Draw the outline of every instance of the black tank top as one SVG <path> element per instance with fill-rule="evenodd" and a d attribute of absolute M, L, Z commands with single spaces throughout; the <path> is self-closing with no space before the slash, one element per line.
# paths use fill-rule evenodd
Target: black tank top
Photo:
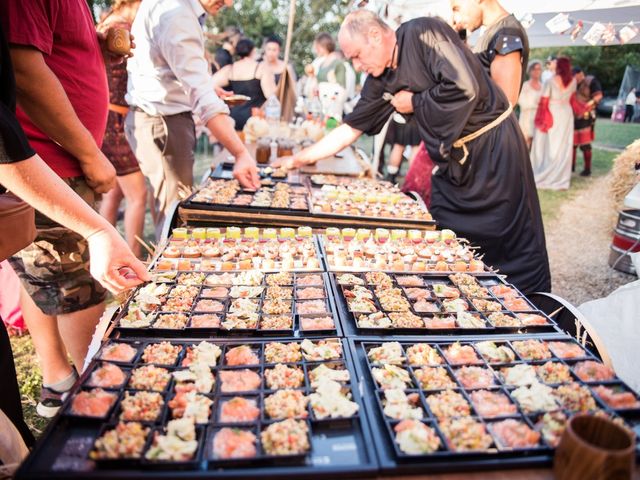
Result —
<path fill-rule="evenodd" d="M 250 100 L 243 104 L 230 109 L 230 115 L 236 121 L 235 130 L 242 130 L 251 115 L 251 109 L 255 107 L 260 108 L 266 100 L 261 87 L 261 80 L 256 78 L 257 64 L 253 76 L 254 78 L 247 80 L 229 80 L 229 87 L 234 93 L 249 96 Z M 231 77 L 233 74 L 233 65 L 231 68 Z"/>

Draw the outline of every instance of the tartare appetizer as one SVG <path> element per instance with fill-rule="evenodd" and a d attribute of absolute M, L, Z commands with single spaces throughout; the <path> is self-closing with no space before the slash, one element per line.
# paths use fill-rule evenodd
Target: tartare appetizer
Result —
<path fill-rule="evenodd" d="M 166 433 L 164 436 L 157 431 L 150 447 L 145 454 L 146 459 L 152 461 L 171 461 L 182 462 L 192 460 L 196 454 L 198 443 L 196 436 L 195 425 L 192 418 L 184 418 L 169 421 L 166 428 Z"/>
<path fill-rule="evenodd" d="M 475 344 L 475 346 L 485 360 L 490 363 L 510 363 L 516 360 L 515 354 L 512 349 L 505 345 L 497 345 L 492 341 L 483 341 Z"/>
<path fill-rule="evenodd" d="M 132 362 L 138 350 L 126 343 L 111 343 L 103 347 L 99 358 L 104 360 L 127 363 Z"/>
<path fill-rule="evenodd" d="M 389 417 L 396 420 L 411 419 L 422 419 L 424 415 L 423 409 L 420 406 L 420 401 L 418 393 L 414 393 L 407 395 L 403 390 L 397 389 L 384 390 L 383 410 L 384 414 Z"/>
<path fill-rule="evenodd" d="M 544 364 L 536 366 L 536 371 L 538 375 L 544 383 L 553 384 L 569 382 L 571 381 L 571 374 L 568 366 L 558 362 L 549 361 Z"/>
<path fill-rule="evenodd" d="M 163 314 L 159 315 L 153 325 L 153 328 L 160 329 L 184 329 L 187 323 L 188 319 L 187 315 L 179 313 L 174 314 Z"/>
<path fill-rule="evenodd" d="M 279 390 L 264 398 L 264 409 L 267 415 L 272 419 L 295 418 L 305 418 L 308 416 L 307 407 L 308 399 L 301 390 L 294 390 L 287 389 Z"/>
<path fill-rule="evenodd" d="M 289 300 L 293 298 L 293 287 L 270 286 L 266 290 L 265 299 L 274 299 Z"/>
<path fill-rule="evenodd" d="M 335 339 L 319 340 L 315 342 L 305 339 L 300 345 L 304 358 L 308 361 L 312 361 L 333 360 L 342 358 L 342 346 L 339 339 Z"/>
<path fill-rule="evenodd" d="M 309 395 L 308 399 L 314 415 L 316 419 L 335 418 L 346 418 L 351 417 L 356 414 L 359 409 L 358 404 L 352 401 L 350 392 L 341 384 L 328 378 L 321 377 L 317 382 L 313 384 L 315 391 Z"/>
<path fill-rule="evenodd" d="M 485 426 L 481 423 L 469 417 L 462 417 L 460 418 L 452 418 L 441 421 L 439 425 L 446 439 L 448 448 L 453 451 L 457 452 L 478 451 L 484 451 L 491 447 L 493 441 L 491 437 L 487 432 Z"/>
<path fill-rule="evenodd" d="M 357 323 L 358 327 L 363 328 L 391 328 L 392 324 L 388 316 L 382 312 L 374 312 L 376 313 L 363 314 L 357 315 Z"/>
<path fill-rule="evenodd" d="M 210 416 L 211 406 L 213 402 L 211 399 L 194 391 L 187 391 L 183 392 L 177 392 L 174 398 L 168 402 L 173 418 L 193 418 L 196 424 L 201 424 L 207 423 Z"/>
<path fill-rule="evenodd" d="M 261 363 L 257 353 L 252 348 L 247 345 L 241 345 L 239 346 L 228 349 L 225 354 L 225 362 L 227 366 L 234 366 L 255 365 Z"/>
<path fill-rule="evenodd" d="M 271 342 L 264 346 L 264 359 L 265 363 L 295 363 L 301 361 L 302 359 L 301 345 L 294 342 L 289 343 Z"/>
<path fill-rule="evenodd" d="M 612 388 L 602 385 L 593 388 L 594 392 L 600 397 L 600 399 L 610 407 L 614 409 L 635 409 L 640 408 L 640 402 L 633 393 L 617 388 Z"/>
<path fill-rule="evenodd" d="M 551 353 L 546 343 L 532 339 L 520 341 L 513 341 L 512 346 L 520 357 L 526 360 L 545 360 L 551 358 Z"/>
<path fill-rule="evenodd" d="M 540 432 L 545 441 L 553 448 L 557 447 L 568 422 L 567 416 L 561 411 L 557 411 L 553 412 L 548 412 L 541 416 L 535 426 L 536 430 Z"/>
<path fill-rule="evenodd" d="M 395 440 L 401 451 L 407 454 L 414 455 L 427 454 L 432 453 L 438 450 L 441 444 L 440 440 L 434 429 L 417 420 L 407 419 L 397 424 L 394 428 L 396 435 Z"/>
<path fill-rule="evenodd" d="M 427 403 L 432 412 L 437 418 L 441 420 L 445 418 L 454 417 L 469 416 L 471 413 L 471 409 L 469 404 L 461 394 L 452 390 L 446 390 L 426 397 Z"/>
<path fill-rule="evenodd" d="M 100 388 L 93 388 L 95 389 L 80 391 L 74 396 L 71 404 L 70 411 L 73 415 L 92 417 L 97 417 L 101 418 L 105 417 L 117 399 L 116 393 L 107 392 Z"/>
<path fill-rule="evenodd" d="M 405 389 L 413 383 L 407 370 L 391 364 L 385 364 L 380 368 L 375 367 L 371 369 L 372 375 L 382 390 L 389 389 Z"/>
<path fill-rule="evenodd" d="M 507 385 L 518 386 L 524 386 L 539 382 L 534 366 L 526 364 L 519 364 L 512 367 L 505 367 L 500 370 L 503 382 Z"/>
<path fill-rule="evenodd" d="M 221 320 L 219 316 L 212 313 L 206 314 L 193 314 L 191 318 L 190 325 L 191 328 L 219 328 L 221 325 Z"/>
<path fill-rule="evenodd" d="M 219 370 L 219 378 L 221 383 L 220 387 L 220 391 L 224 393 L 243 392 L 254 391 L 258 389 L 262 382 L 261 377 L 254 371 L 246 369 L 240 370 Z"/>
<path fill-rule="evenodd" d="M 559 404 L 568 411 L 575 412 L 586 412 L 596 410 L 596 403 L 588 388 L 582 386 L 576 382 L 573 382 L 568 384 L 562 385 L 554 389 L 553 393 Z"/>
<path fill-rule="evenodd" d="M 414 275 L 397 275 L 396 278 L 398 285 L 406 287 L 424 287 L 424 282 L 422 278 L 418 276 Z"/>
<path fill-rule="evenodd" d="M 515 404 L 513 404 L 505 394 L 499 391 L 477 390 L 470 393 L 471 402 L 476 412 L 482 417 L 489 418 L 512 415 L 517 413 L 517 408 Z"/>
<path fill-rule="evenodd" d="M 494 327 L 499 328 L 518 328 L 522 326 L 522 320 L 511 315 L 500 312 L 492 312 L 487 317 L 489 321 Z"/>
<path fill-rule="evenodd" d="M 316 316 L 312 317 L 306 316 L 300 316 L 300 328 L 303 330 L 335 330 L 335 323 L 333 318 L 329 316 Z"/>
<path fill-rule="evenodd" d="M 475 366 L 465 366 L 454 371 L 454 374 L 459 383 L 466 389 L 488 388 L 495 385 L 495 379 L 491 370 L 486 368 Z"/>
<path fill-rule="evenodd" d="M 615 377 L 615 372 L 610 367 L 595 361 L 590 360 L 576 363 L 573 367 L 575 374 L 582 380 L 586 382 L 597 381 L 602 381 L 613 380 Z"/>
<path fill-rule="evenodd" d="M 156 392 L 142 391 L 133 393 L 126 392 L 120 404 L 121 411 L 120 416 L 120 421 L 133 421 L 152 422 L 157 420 L 161 413 L 164 405 L 164 401 L 161 394 Z"/>
<path fill-rule="evenodd" d="M 490 424 L 490 429 L 496 440 L 496 445 L 500 448 L 504 449 L 521 448 L 534 448 L 539 445 L 540 435 L 541 434 L 530 428 L 525 422 L 513 419 L 508 419 Z"/>
<path fill-rule="evenodd" d="M 123 372 L 121 368 L 114 364 L 108 363 L 103 363 L 93 371 L 87 383 L 88 386 L 107 388 L 111 388 L 118 387 L 124 384 L 126 377 L 125 373 Z"/>
<path fill-rule="evenodd" d="M 325 293 L 324 288 L 312 287 L 307 287 L 305 288 L 299 288 L 296 293 L 298 299 L 321 299 L 326 297 Z"/>
<path fill-rule="evenodd" d="M 547 344 L 552 353 L 558 357 L 563 359 L 567 359 L 582 358 L 586 356 L 585 352 L 581 346 L 575 343 L 569 342 L 555 341 L 557 342 L 547 342 Z"/>
<path fill-rule="evenodd" d="M 142 356 L 143 363 L 150 363 L 162 365 L 176 365 L 178 356 L 183 348 L 179 345 L 173 345 L 167 341 L 148 345 L 144 350 Z"/>
<path fill-rule="evenodd" d="M 458 365 L 473 364 L 481 364 L 482 362 L 471 345 L 462 345 L 458 342 L 456 342 L 443 349 L 444 354 L 449 363 Z"/>
<path fill-rule="evenodd" d="M 421 388 L 427 390 L 437 390 L 455 388 L 457 385 L 451 378 L 445 368 L 441 367 L 422 367 L 413 371 L 415 378 L 419 383 Z"/>
<path fill-rule="evenodd" d="M 244 423 L 256 421 L 260 414 L 260 410 L 257 406 L 257 401 L 253 399 L 241 397 L 234 397 L 221 403 L 218 421 L 224 423 Z"/>
<path fill-rule="evenodd" d="M 181 363 L 182 366 L 190 366 L 191 364 L 200 363 L 204 364 L 210 367 L 215 367 L 221 354 L 221 349 L 218 345 L 205 341 L 203 341 L 198 344 L 187 347 L 186 354 Z"/>
<path fill-rule="evenodd" d="M 259 328 L 262 330 L 291 330 L 293 327 L 293 317 L 290 315 L 262 315 Z"/>
<path fill-rule="evenodd" d="M 261 443 L 266 454 L 275 456 L 304 454 L 310 450 L 309 435 L 309 430 L 306 422 L 292 419 L 288 419 L 283 421 L 271 424 L 261 432 Z"/>
<path fill-rule="evenodd" d="M 136 459 L 140 458 L 150 429 L 137 422 L 120 422 L 112 429 L 106 431 L 95 441 L 93 449 L 90 453 L 90 458 L 96 460 Z"/>
<path fill-rule="evenodd" d="M 408 311 L 404 312 L 399 312 L 389 313 L 389 317 L 391 321 L 394 328 L 410 328 L 425 328 L 425 324 L 424 320 L 420 317 Z"/>
<path fill-rule="evenodd" d="M 292 367 L 282 364 L 277 364 L 274 368 L 265 369 L 264 375 L 267 388 L 272 389 L 287 389 L 298 388 L 304 385 L 304 373 L 300 367 Z"/>
<path fill-rule="evenodd" d="M 521 408 L 525 413 L 546 412 L 558 409 L 558 404 L 551 388 L 536 381 L 529 386 L 522 386 L 518 388 L 511 393 L 512 397 L 517 401 Z"/>
<path fill-rule="evenodd" d="M 176 382 L 176 392 L 180 389 L 194 389 L 200 393 L 209 393 L 212 391 L 215 384 L 215 378 L 209 366 L 205 363 L 193 363 L 186 369 L 173 371 L 172 375 Z"/>
<path fill-rule="evenodd" d="M 349 371 L 345 369 L 341 365 L 334 368 L 329 367 L 323 363 L 308 372 L 310 384 L 313 388 L 317 388 L 322 378 L 338 382 L 349 382 L 350 378 Z"/>
<path fill-rule="evenodd" d="M 323 285 L 323 280 L 321 275 L 316 274 L 310 274 L 306 275 L 297 275 L 296 280 L 296 286 L 306 286 Z"/>
<path fill-rule="evenodd" d="M 405 362 L 401 344 L 398 342 L 386 342 L 377 347 L 371 348 L 368 352 L 368 357 L 371 363 L 376 363 L 396 365 L 401 365 Z"/>
<path fill-rule="evenodd" d="M 213 441 L 213 456 L 217 459 L 231 459 L 254 458 L 257 454 L 256 444 L 257 438 L 252 431 L 235 428 L 228 428 L 226 427 L 219 430 L 216 434 Z"/>
<path fill-rule="evenodd" d="M 165 389 L 169 382 L 171 377 L 167 369 L 150 365 L 144 365 L 133 370 L 128 384 L 130 388 L 141 390 L 146 390 L 161 391 Z"/>
<path fill-rule="evenodd" d="M 442 358 L 436 349 L 425 343 L 419 343 L 407 348 L 406 352 L 409 363 L 412 366 L 417 366 L 440 365 L 444 362 Z"/>

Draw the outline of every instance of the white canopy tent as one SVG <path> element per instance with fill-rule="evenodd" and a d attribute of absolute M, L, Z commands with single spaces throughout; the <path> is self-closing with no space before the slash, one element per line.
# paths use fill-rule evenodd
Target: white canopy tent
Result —
<path fill-rule="evenodd" d="M 556 0 L 538 0 L 534 1 L 510 0 L 501 0 L 501 4 L 519 18 L 530 14 L 533 22 L 528 31 L 529 39 L 531 48 L 577 45 L 589 45 L 581 38 L 596 21 L 605 24 L 612 23 L 618 30 L 631 21 L 635 22 L 636 26 L 640 28 L 640 0 L 564 0 L 560 2 Z M 436 15 L 448 20 L 451 16 L 451 12 L 449 0 L 372 0 L 368 2 L 368 7 L 378 12 L 393 26 L 415 17 Z M 568 14 L 571 21 L 583 21 L 584 25 L 582 32 L 574 41 L 568 33 L 560 34 L 551 33 L 545 23 L 559 13 Z M 640 43 L 639 34 L 628 43 Z"/>

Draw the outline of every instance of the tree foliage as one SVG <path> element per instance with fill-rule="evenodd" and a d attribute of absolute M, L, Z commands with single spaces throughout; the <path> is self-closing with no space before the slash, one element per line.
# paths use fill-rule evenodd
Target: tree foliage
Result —
<path fill-rule="evenodd" d="M 619 86 L 623 78 L 626 66 L 631 65 L 640 66 L 640 45 L 625 45 L 621 46 L 601 46 L 593 47 L 587 46 L 531 49 L 530 58 L 544 61 L 549 55 L 562 56 L 568 56 L 571 60 L 573 66 L 579 66 L 589 75 L 593 75 L 600 81 L 605 92 L 610 95 L 617 95 Z"/>
<path fill-rule="evenodd" d="M 257 45 L 261 45 L 264 38 L 274 34 L 285 40 L 289 15 L 290 0 L 235 0 L 232 8 L 225 9 L 215 17 L 209 19 L 209 25 L 213 31 L 221 31 L 227 26 L 233 25 L 240 27 L 246 36 L 254 41 Z M 291 47 L 291 61 L 295 66 L 297 73 L 301 73 L 305 65 L 314 59 L 311 47 L 314 37 L 323 30 L 336 35 L 340 24 L 348 9 L 346 0 L 296 0 L 296 12 Z"/>
<path fill-rule="evenodd" d="M 207 27 L 213 33 L 221 32 L 227 26 L 239 26 L 246 36 L 260 46 L 264 38 L 271 35 L 278 35 L 284 42 L 286 37 L 290 5 L 289 0 L 235 0 L 232 8 L 223 9 L 216 17 L 209 17 Z M 302 71 L 305 65 L 314 59 L 311 47 L 314 37 L 320 32 L 324 31 L 336 35 L 340 24 L 348 10 L 348 0 L 296 0 L 296 9 L 291 54 L 291 60 L 299 75 Z M 100 9 L 107 9 L 111 4 L 111 0 L 87 0 L 94 17 Z M 211 51 L 215 51 L 216 45 L 208 45 Z"/>

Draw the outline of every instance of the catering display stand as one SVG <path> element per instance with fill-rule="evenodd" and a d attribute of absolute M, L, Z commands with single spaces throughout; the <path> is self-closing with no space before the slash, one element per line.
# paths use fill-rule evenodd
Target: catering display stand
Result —
<path fill-rule="evenodd" d="M 224 401 L 233 397 L 215 389 L 207 396 L 213 399 L 209 421 L 197 427 L 199 446 L 195 457 L 192 461 L 178 462 L 153 461 L 148 459 L 95 461 L 87 459 L 95 440 L 104 430 L 105 420 L 73 416 L 70 410 L 75 395 L 84 388 L 92 372 L 102 363 L 95 359 L 82 376 L 61 408 L 61 414 L 53 420 L 26 461 L 22 465 L 16 477 L 26 479 L 113 478 L 131 479 L 154 478 L 240 478 L 254 477 L 326 478 L 338 475 L 348 478 L 374 474 L 378 469 L 377 460 L 372 446 L 370 429 L 355 380 L 355 373 L 345 340 L 336 340 L 343 344 L 342 358 L 331 362 L 304 360 L 299 363 L 307 373 L 320 364 L 336 364 L 349 371 L 351 380 L 350 387 L 352 398 L 359 406 L 359 411 L 349 418 L 334 419 L 318 418 L 310 406 L 308 419 L 303 421 L 310 427 L 310 451 L 306 454 L 280 457 L 267 455 L 262 448 L 258 449 L 256 458 L 228 460 L 217 459 L 212 452 L 214 437 L 224 426 L 259 432 L 272 423 L 265 414 L 254 423 L 229 424 L 220 422 L 219 416 Z M 226 351 L 234 346 L 246 344 L 261 346 L 273 341 L 288 343 L 296 340 L 288 339 L 259 340 L 251 339 L 229 341 L 214 339 L 209 341 Z M 159 338 L 135 339 L 118 338 L 118 342 L 133 345 L 138 352 L 131 363 L 120 365 L 124 368 L 140 367 L 140 353 L 145 345 L 163 340 Z M 117 402 L 109 411 L 107 425 L 114 426 L 121 411 Z M 158 421 L 144 424 L 156 428 L 171 416 L 169 408 L 165 405 Z M 262 400 L 269 392 L 263 384 L 258 390 L 246 393 L 248 397 Z M 171 340 L 172 345 L 188 346 L 198 344 L 202 339 Z M 173 396 L 172 390 L 175 379 L 161 393 L 168 402 Z M 222 370 L 233 371 L 233 367 L 222 366 L 212 368 L 217 378 Z M 168 367 L 171 371 L 179 369 L 182 353 L 178 359 L 178 367 Z M 264 363 L 254 370 L 265 369 Z M 120 396 L 123 388 L 115 390 Z M 146 443 L 153 442 L 150 435 Z"/>
<path fill-rule="evenodd" d="M 448 338 L 463 339 L 484 337 L 489 338 L 507 338 L 513 335 L 526 334 L 533 336 L 555 334 L 565 336 L 554 320 L 527 300 L 524 307 L 514 311 L 503 305 L 501 299 L 490 293 L 489 301 L 501 305 L 499 313 L 514 319 L 520 316 L 537 317 L 537 323 L 522 323 L 511 325 L 495 325 L 491 319 L 491 312 L 479 310 L 473 306 L 473 298 L 461 297 L 468 305 L 468 313 L 481 321 L 477 327 L 461 325 L 456 319 L 457 313 L 443 309 L 443 297 L 431 297 L 432 303 L 438 310 L 434 312 L 421 312 L 412 300 L 407 301 L 410 305 L 407 315 L 418 317 L 427 322 L 418 326 L 393 324 L 381 326 L 359 321 L 366 318 L 368 313 L 353 311 L 344 295 L 353 287 L 346 285 L 341 285 L 339 279 L 341 273 L 329 272 L 329 278 L 333 291 L 334 301 L 345 337 L 377 336 L 398 339 L 410 336 L 422 335 L 426 339 L 437 339 Z M 424 288 L 419 286 L 419 290 L 428 291 L 433 284 L 451 285 L 448 275 L 435 273 L 405 273 L 401 274 L 387 273 L 393 278 L 411 275 L 424 280 Z M 524 297 L 515 287 L 509 284 L 500 276 L 493 274 L 488 274 L 477 277 L 482 286 L 504 286 L 512 289 Z M 452 321 L 450 326 L 442 325 L 430 326 L 428 322 L 436 317 L 450 317 Z M 376 312 L 387 316 L 395 315 L 376 303 Z M 351 273 L 359 278 L 365 279 L 361 273 Z M 394 288 L 399 288 L 406 293 L 407 289 L 395 284 Z"/>
<path fill-rule="evenodd" d="M 613 375 L 604 380 L 584 379 L 581 363 L 600 360 L 557 327 L 553 313 L 533 303 L 489 268 L 461 275 L 452 270 L 419 272 L 331 271 L 322 242 L 307 229 L 262 230 L 204 229 L 199 223 L 184 229 L 177 207 L 168 217 L 163 238 L 151 263 L 154 288 L 164 281 L 169 287 L 136 297 L 145 287 L 139 287 L 113 318 L 102 346 L 15 477 L 20 479 L 151 478 L 230 478 L 269 477 L 309 478 L 395 476 L 416 473 L 443 480 L 461 478 L 447 472 L 477 472 L 501 469 L 496 478 L 549 479 L 554 440 L 546 434 L 534 437 L 548 411 L 568 416 L 580 409 L 596 409 L 640 432 L 640 406 L 622 408 L 602 395 L 630 393 L 637 402 L 638 396 Z M 277 391 L 267 381 L 267 370 L 274 371 L 278 362 L 305 375 L 296 389 L 309 396 L 318 393 L 317 379 L 328 374 L 319 366 L 350 373 L 341 383 L 340 394 L 358 406 L 357 412 L 327 419 L 309 402 L 305 417 L 297 417 L 309 430 L 309 451 L 292 455 L 268 456 L 260 435 L 276 421 L 268 417 L 265 400 Z M 179 406 L 175 386 L 193 380 L 175 372 L 187 371 L 189 356 L 203 341 L 220 348 L 215 364 L 207 364 L 215 382 L 209 391 L 197 390 L 212 402 L 206 420 L 196 425 L 197 453 L 184 461 L 157 461 L 144 456 Z M 142 423 L 149 428 L 140 458 L 104 461 L 90 458 L 97 438 L 115 427 L 126 407 L 122 403 L 129 395 L 156 389 L 163 400 L 155 417 Z M 215 256 L 192 257 L 187 249 L 200 242 L 203 247 L 216 246 L 207 239 L 220 239 L 225 248 L 268 239 L 274 245 L 285 245 L 288 240 L 297 253 L 291 259 L 281 252 L 274 257 L 250 254 L 249 260 L 236 253 L 226 258 L 226 266 L 245 265 L 246 269 L 228 269 Z M 105 414 L 97 418 L 73 411 L 76 397 L 95 388 L 93 375 L 107 363 L 116 364 L 124 374 L 120 384 L 103 387 L 114 399 Z M 193 328 L 193 316 L 217 314 L 224 323 L 233 299 L 254 300 L 261 320 L 253 328 L 235 327 Z M 227 426 L 255 434 L 256 450 L 251 459 L 220 459 L 213 443 L 218 434 Z M 290 290 L 290 307 L 291 328 L 263 332 L 259 326 L 266 314 L 267 288 L 275 286 Z M 303 329 L 297 303 L 310 300 L 299 293 L 313 284 L 309 294 L 323 290 L 322 304 L 336 328 L 316 331 Z M 426 328 L 432 318 L 461 315 L 447 310 L 447 300 L 458 300 L 482 327 Z M 261 412 L 251 420 L 232 424 L 221 416 L 223 405 L 235 395 L 254 401 Z M 449 406 L 467 420 L 457 432 L 463 436 L 469 426 L 480 433 L 480 444 L 457 448 L 447 422 Z M 558 404 L 538 410 L 526 402 L 542 394 L 521 392 L 532 384 L 518 379 L 522 368 L 543 381 L 542 389 Z M 397 436 L 404 428 L 429 428 L 434 451 L 417 453 Z M 157 305 L 149 324 L 140 328 L 121 325 L 136 298 L 141 309 L 143 304 Z M 377 312 L 402 323 L 386 329 L 358 325 L 359 316 Z M 247 372 L 256 384 L 239 393 L 224 387 L 228 373 Z M 394 389 L 421 415 L 386 414 Z M 496 405 L 477 399 L 478 391 L 490 392 L 505 401 L 508 409 L 495 415 L 482 408 Z M 176 356 L 166 364 L 145 357 L 146 348 L 169 345 Z M 102 358 L 111 343 L 128 345 L 135 353 L 124 361 Z M 190 307 L 175 311 L 170 293 L 180 285 L 190 292 Z M 463 243 L 445 266 L 476 267 Z M 361 311 L 351 305 L 348 299 L 367 290 L 376 309 Z M 298 345 L 302 354 L 297 357 L 276 359 L 266 353 L 278 343 L 278 349 Z M 239 347 L 250 349 L 257 360 L 233 364 L 227 354 Z M 514 427 L 525 428 L 530 442 L 514 446 L 504 443 Z M 392 306 L 375 291 L 379 285 L 405 296 L 398 307 Z M 178 328 L 155 327 L 161 316 L 172 315 L 183 314 L 184 324 Z M 520 326 L 499 327 L 491 313 L 522 321 Z M 402 350 L 401 358 L 371 353 L 391 345 Z M 451 393 L 428 383 L 432 371 L 438 370 L 437 382 L 447 381 Z M 149 379 L 165 376 L 165 384 L 146 386 L 146 366 L 153 366 Z M 408 353 L 418 343 L 418 352 L 433 351 L 422 364 Z M 425 322 L 425 328 L 405 327 L 402 315 Z M 435 235 L 416 231 L 406 239 L 429 242 Z M 414 303 L 418 299 L 431 302 L 439 312 L 425 312 Z M 454 248 L 450 232 L 441 232 L 438 240 Z M 250 266 L 266 267 L 263 279 L 256 276 Z M 456 360 L 457 351 L 475 355 L 475 359 Z M 488 474 L 467 473 L 464 478 L 494 478 Z M 401 419 L 411 418 L 424 427 L 403 423 Z M 171 234 L 190 241 L 170 243 Z M 200 300 L 217 310 L 198 309 Z M 493 358 L 485 349 L 508 356 Z M 315 276 L 311 283 L 298 281 L 305 276 Z"/>
<path fill-rule="evenodd" d="M 435 222 L 430 219 L 399 218 L 392 215 L 385 217 L 314 212 L 311 207 L 311 177 L 318 174 L 352 178 L 361 178 L 367 176 L 366 163 L 363 159 L 364 153 L 359 153 L 349 147 L 341 152 L 338 157 L 321 160 L 314 165 L 290 172 L 286 180 L 291 185 L 305 185 L 309 190 L 309 206 L 308 210 L 215 204 L 201 201 L 196 198 L 197 191 L 179 204 L 178 211 L 180 222 L 188 224 L 225 225 L 229 224 L 271 226 L 309 226 L 313 228 L 340 227 L 371 228 L 394 228 L 431 229 L 435 228 Z M 227 151 L 223 151 L 213 159 L 210 177 L 218 179 L 233 179 L 231 162 Z M 422 199 L 415 193 L 407 194 L 425 213 L 427 209 Z M 255 151 L 255 145 L 248 144 L 249 151 Z M 261 165 L 261 172 L 265 171 L 266 165 Z M 204 178 L 202 184 L 207 182 Z"/>
<path fill-rule="evenodd" d="M 524 388 L 510 385 L 499 371 L 523 364 L 539 365 L 550 362 L 566 365 L 572 369 L 579 361 L 596 360 L 596 356 L 584 349 L 580 358 L 564 359 L 551 355 L 549 359 L 532 361 L 517 357 L 515 361 L 506 363 L 492 362 L 480 355 L 477 365 L 487 369 L 490 365 L 496 374 L 494 378 L 495 384 L 483 390 L 499 394 L 516 406 L 512 412 L 505 412 L 502 405 L 490 414 L 477 410 L 472 395 L 480 390 L 464 386 L 457 374 L 463 369 L 462 364 L 454 362 L 446 356 L 447 349 L 453 345 L 453 339 L 438 341 L 422 337 L 395 339 L 384 337 L 361 337 L 348 339 L 358 377 L 362 383 L 362 391 L 382 474 L 386 475 L 438 473 L 455 471 L 466 472 L 501 469 L 542 467 L 551 465 L 554 452 L 549 439 L 543 435 L 535 446 L 508 447 L 499 443 L 496 426 L 505 421 L 514 421 L 526 425 L 531 430 L 544 419 L 545 411 L 532 412 L 525 409 L 524 404 L 514 400 L 514 391 Z M 419 367 L 405 356 L 402 363 L 397 363 L 401 368 L 412 371 L 411 384 L 406 386 L 405 394 L 417 396 L 417 402 L 411 404 L 421 410 L 421 422 L 433 430 L 439 446 L 431 453 L 419 454 L 407 454 L 400 449 L 396 428 L 401 422 L 383 413 L 389 400 L 385 398 L 388 390 L 384 390 L 372 374 L 374 369 L 384 370 L 391 362 L 387 359 L 376 362 L 371 356 L 371 350 L 391 341 L 399 341 L 405 355 L 410 346 L 418 344 L 431 346 L 436 350 L 442 363 Z M 442 367 L 456 383 L 453 390 L 470 409 L 471 413 L 469 417 L 484 433 L 492 436 L 480 451 L 471 448 L 456 451 L 442 426 L 451 420 L 445 417 L 447 409 L 452 408 L 450 399 L 443 399 L 438 407 L 434 401 L 443 391 L 436 388 L 427 389 L 419 387 L 416 372 L 419 368 L 428 369 Z M 638 432 L 640 422 L 638 409 L 612 409 L 595 394 L 594 400 L 605 415 L 622 420 Z M 499 345 L 507 345 L 513 348 L 514 342 L 533 340 L 540 342 L 554 342 L 578 345 L 568 337 L 553 336 L 545 338 L 520 335 L 504 339 L 490 339 Z M 500 478 L 548 478 L 549 471 L 515 471 L 496 474 Z M 584 382 L 574 375 L 570 380 L 584 391 L 594 393 L 595 382 Z M 476 344 L 488 339 L 478 337 L 459 341 L 463 346 Z M 614 383 L 628 391 L 632 390 L 617 378 L 614 382 L 603 382 L 610 385 Z M 459 435 L 472 435 L 471 430 L 465 429 L 455 433 Z M 569 405 L 565 404 L 559 410 L 568 416 L 572 413 L 564 409 Z M 553 388 L 566 388 L 567 384 L 561 385 L 555 384 Z M 495 478 L 489 474 L 477 478 Z M 433 478 L 450 478 L 448 474 Z M 526 442 L 521 435 L 517 440 Z"/>

